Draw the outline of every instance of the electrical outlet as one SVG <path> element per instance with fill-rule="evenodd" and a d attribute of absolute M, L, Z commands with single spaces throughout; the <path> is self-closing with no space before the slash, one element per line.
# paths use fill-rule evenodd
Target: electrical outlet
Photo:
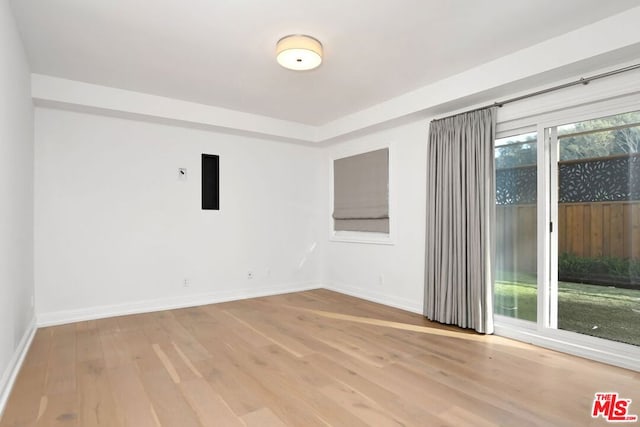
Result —
<path fill-rule="evenodd" d="M 249 280 L 254 278 L 254 274 L 253 271 L 249 270 L 247 274 L 247 279 L 249 279 Z"/>
<path fill-rule="evenodd" d="M 185 287 L 185 288 L 190 286 L 190 280 L 187 278 L 186 277 L 183 281 L 183 287 Z"/>

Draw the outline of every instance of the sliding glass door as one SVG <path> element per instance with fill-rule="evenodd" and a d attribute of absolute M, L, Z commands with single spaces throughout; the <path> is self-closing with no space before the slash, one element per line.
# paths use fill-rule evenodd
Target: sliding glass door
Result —
<path fill-rule="evenodd" d="M 496 333 L 635 369 L 640 369 L 640 114 L 636 100 L 629 103 L 633 108 L 616 115 L 623 108 L 604 105 L 579 107 L 558 113 L 550 113 L 504 125 L 495 144 L 496 188 L 496 250 L 494 300 Z"/>
<path fill-rule="evenodd" d="M 559 329 L 619 342 L 640 346 L 640 112 L 631 112 L 547 128 L 551 154 L 551 198 L 552 220 L 558 226 L 551 240 L 552 276 L 549 285 L 550 325 Z"/>

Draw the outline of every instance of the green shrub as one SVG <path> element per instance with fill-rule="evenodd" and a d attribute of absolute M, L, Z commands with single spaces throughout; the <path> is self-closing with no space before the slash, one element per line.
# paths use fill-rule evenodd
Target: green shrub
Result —
<path fill-rule="evenodd" d="M 640 260 L 638 259 L 611 257 L 581 257 L 568 253 L 564 253 L 559 256 L 558 263 L 558 270 L 560 275 L 583 277 L 591 275 L 606 276 L 612 278 L 617 278 L 630 279 L 636 281 L 640 280 Z"/>
<path fill-rule="evenodd" d="M 560 255 L 558 262 L 558 269 L 559 273 L 570 275 L 581 276 L 588 274 L 592 269 L 588 259 L 575 256 L 574 254 L 564 253 Z"/>

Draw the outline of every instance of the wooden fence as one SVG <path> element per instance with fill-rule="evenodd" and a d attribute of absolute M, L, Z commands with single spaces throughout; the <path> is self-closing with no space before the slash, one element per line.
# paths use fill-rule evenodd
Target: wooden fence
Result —
<path fill-rule="evenodd" d="M 561 204 L 559 208 L 559 225 L 558 229 L 559 253 L 567 252 L 582 257 L 597 257 L 640 258 L 640 202 L 610 202 Z"/>
<path fill-rule="evenodd" d="M 640 259 L 640 201 L 631 202 L 605 202 L 567 203 L 559 205 L 558 223 L 559 254 L 568 253 L 583 257 L 611 257 Z M 497 229 L 496 240 L 497 250 L 503 254 L 500 269 L 535 273 L 536 267 L 536 233 L 537 225 L 535 205 L 501 205 L 496 207 L 496 221 Z"/>

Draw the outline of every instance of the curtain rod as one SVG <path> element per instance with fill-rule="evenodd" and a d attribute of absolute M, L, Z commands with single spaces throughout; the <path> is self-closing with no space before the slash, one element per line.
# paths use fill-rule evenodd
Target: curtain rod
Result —
<path fill-rule="evenodd" d="M 492 107 L 501 107 L 507 104 L 533 97 L 578 85 L 586 85 L 592 81 L 612 76 L 633 70 L 640 69 L 640 63 L 625 67 L 602 73 L 588 77 L 583 77 L 577 80 L 563 84 L 558 85 L 512 98 L 501 101 L 497 101 L 491 104 L 458 113 L 448 117 L 455 116 L 461 114 L 469 113 L 486 109 Z M 442 119 L 435 119 L 432 121 L 440 120 Z"/>

